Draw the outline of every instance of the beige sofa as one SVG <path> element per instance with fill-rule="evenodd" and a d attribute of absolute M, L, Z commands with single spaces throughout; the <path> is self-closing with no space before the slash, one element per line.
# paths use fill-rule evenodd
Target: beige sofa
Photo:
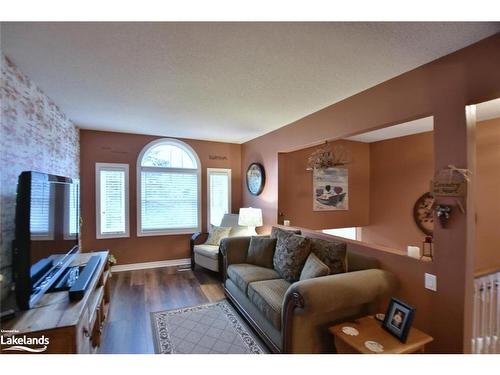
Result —
<path fill-rule="evenodd" d="M 278 353 L 323 353 L 334 352 L 332 340 L 327 331 L 327 327 L 333 323 L 347 320 L 364 315 L 372 311 L 379 299 L 388 295 L 395 287 L 396 281 L 393 275 L 377 268 L 378 262 L 372 258 L 347 251 L 348 272 L 299 281 L 291 284 L 281 278 L 275 270 L 246 263 L 247 252 L 250 244 L 250 237 L 235 237 L 222 240 L 220 248 L 223 258 L 223 278 L 225 294 L 272 351 Z"/>

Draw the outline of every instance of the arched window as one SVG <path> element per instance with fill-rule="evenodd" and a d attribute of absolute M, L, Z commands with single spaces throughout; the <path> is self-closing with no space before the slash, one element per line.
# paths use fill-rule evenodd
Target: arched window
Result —
<path fill-rule="evenodd" d="M 200 177 L 201 163 L 195 151 L 186 143 L 173 139 L 160 139 L 150 143 L 144 147 L 139 156 L 137 164 L 137 232 L 138 236 L 191 233 L 199 231 L 201 226 L 201 181 Z"/>

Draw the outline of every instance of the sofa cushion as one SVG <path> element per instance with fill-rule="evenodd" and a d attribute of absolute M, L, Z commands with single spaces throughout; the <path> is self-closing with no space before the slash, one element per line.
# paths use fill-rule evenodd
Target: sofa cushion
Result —
<path fill-rule="evenodd" d="M 207 245 L 219 246 L 222 239 L 228 237 L 231 230 L 231 227 L 222 227 L 212 226 L 209 232 L 208 238 L 207 239 L 205 243 Z"/>
<path fill-rule="evenodd" d="M 327 240 L 316 238 L 311 238 L 311 251 L 325 264 L 329 267 L 330 271 L 329 273 L 333 275 L 334 274 L 342 273 L 346 272 L 346 243 L 335 241 Z"/>
<path fill-rule="evenodd" d="M 198 254 L 214 259 L 217 259 L 218 257 L 219 250 L 219 246 L 210 245 L 204 244 L 199 244 L 201 245 L 196 245 L 193 247 L 193 251 Z"/>
<path fill-rule="evenodd" d="M 271 280 L 268 280 L 253 282 L 249 284 L 247 295 L 254 305 L 259 309 L 269 322 L 271 322 L 276 329 L 281 329 L 281 314 L 284 297 L 287 290 L 291 284 L 283 279 L 275 279 Z"/>
<path fill-rule="evenodd" d="M 280 278 L 279 274 L 275 270 L 250 264 L 243 263 L 241 264 L 231 264 L 227 269 L 227 275 L 238 287 L 243 293 L 247 294 L 248 285 L 252 282 L 272 279 L 276 279 Z"/>
<path fill-rule="evenodd" d="M 276 227 L 273 226 L 271 231 L 270 238 L 272 238 L 277 239 L 278 235 L 279 232 L 292 233 L 300 235 L 301 234 L 301 230 L 291 229 L 284 229 Z"/>
<path fill-rule="evenodd" d="M 273 268 L 273 258 L 276 245 L 276 239 L 267 238 L 267 237 L 252 236 L 249 247 L 247 256 L 246 263 L 252 264 L 263 267 Z"/>
<path fill-rule="evenodd" d="M 304 280 L 323 276 L 327 276 L 330 272 L 329 267 L 318 258 L 315 254 L 311 252 L 307 259 L 300 275 L 300 280 Z"/>
<path fill-rule="evenodd" d="M 277 241 L 276 248 L 273 260 L 273 264 L 275 269 L 283 279 L 289 282 L 294 282 L 298 280 L 305 262 L 311 250 L 309 239 L 305 237 L 289 232 L 283 231 L 279 231 Z"/>

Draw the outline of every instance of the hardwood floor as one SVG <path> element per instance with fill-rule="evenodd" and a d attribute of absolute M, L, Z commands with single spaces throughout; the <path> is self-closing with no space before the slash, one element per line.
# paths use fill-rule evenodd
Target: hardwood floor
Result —
<path fill-rule="evenodd" d="M 194 271 L 180 271 L 175 267 L 170 267 L 113 273 L 111 281 L 111 302 L 107 320 L 104 329 L 101 346 L 98 352 L 107 354 L 114 353 L 154 353 L 150 315 L 153 312 L 191 306 L 205 303 L 214 302 L 224 298 L 223 288 L 215 273 L 206 270 L 198 269 Z"/>

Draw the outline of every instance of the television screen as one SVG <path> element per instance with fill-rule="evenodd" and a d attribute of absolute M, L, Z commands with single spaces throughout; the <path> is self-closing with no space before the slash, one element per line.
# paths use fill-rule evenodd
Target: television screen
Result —
<path fill-rule="evenodd" d="M 51 179 L 49 175 L 36 173 L 32 173 L 30 195 L 30 215 L 31 265 L 52 255 L 64 253 L 78 244 L 79 224 L 78 183 L 69 183 L 66 178 L 64 182 Z"/>
<path fill-rule="evenodd" d="M 24 172 L 19 176 L 16 206 L 16 234 L 14 250 L 14 274 L 18 306 L 22 309 L 30 308 L 43 294 L 54 280 L 63 272 L 68 263 L 68 254 L 72 254 L 78 251 L 79 231 L 79 181 L 68 178 L 36 172 Z"/>

